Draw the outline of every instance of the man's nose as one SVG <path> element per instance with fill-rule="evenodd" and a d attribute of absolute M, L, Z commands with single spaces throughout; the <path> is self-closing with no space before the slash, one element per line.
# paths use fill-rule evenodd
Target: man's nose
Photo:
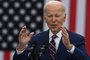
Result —
<path fill-rule="evenodd" d="M 55 22 L 56 19 L 53 15 L 52 21 Z"/>

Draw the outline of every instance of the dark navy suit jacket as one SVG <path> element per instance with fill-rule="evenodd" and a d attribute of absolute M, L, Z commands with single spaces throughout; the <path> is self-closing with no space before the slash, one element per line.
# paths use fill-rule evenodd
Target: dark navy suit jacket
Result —
<path fill-rule="evenodd" d="M 89 60 L 88 56 L 85 49 L 85 44 L 84 37 L 78 34 L 68 31 L 69 37 L 70 38 L 70 42 L 74 45 L 75 45 L 75 49 L 73 54 L 70 54 L 65 47 L 62 42 L 62 39 L 61 41 L 58 48 L 56 55 L 56 60 Z M 39 50 L 42 44 L 45 43 L 49 43 L 49 31 L 44 31 L 46 32 L 43 32 L 33 36 L 31 40 L 32 41 L 36 41 L 38 43 L 35 49 L 35 52 L 33 53 L 39 53 Z M 22 54 L 18 55 L 16 51 L 14 55 L 13 57 L 13 60 L 28 60 L 28 56 L 27 58 L 28 53 L 27 48 Z M 40 58 L 40 60 L 49 60 L 49 50 L 48 47 L 45 51 L 45 52 Z M 30 47 L 30 42 L 29 45 Z"/>

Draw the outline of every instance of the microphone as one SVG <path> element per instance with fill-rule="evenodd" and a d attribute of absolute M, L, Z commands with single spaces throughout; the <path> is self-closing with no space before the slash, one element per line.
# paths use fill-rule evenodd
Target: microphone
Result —
<path fill-rule="evenodd" d="M 29 49 L 28 47 L 29 54 L 28 52 L 28 57 L 32 57 L 31 56 L 34 51 L 36 44 L 35 40 L 34 42 L 31 43 L 31 47 Z"/>
<path fill-rule="evenodd" d="M 38 54 L 35 55 L 35 59 L 33 60 L 40 60 L 40 57 L 44 54 L 47 47 L 47 45 L 43 44 L 40 49 Z"/>
<path fill-rule="evenodd" d="M 46 49 L 48 46 L 45 42 L 40 49 L 39 52 L 39 57 L 38 55 L 39 58 L 44 54 Z"/>
<path fill-rule="evenodd" d="M 39 48 L 39 53 L 35 53 L 37 54 L 33 53 L 35 52 L 35 48 L 37 44 L 36 42 L 32 42 L 31 46 L 32 47 L 28 48 L 29 53 L 28 54 L 29 60 L 31 59 L 32 60 L 40 60 L 40 57 L 44 54 L 46 49 L 48 45 L 44 43 L 43 45 L 42 43 L 40 50 Z"/>

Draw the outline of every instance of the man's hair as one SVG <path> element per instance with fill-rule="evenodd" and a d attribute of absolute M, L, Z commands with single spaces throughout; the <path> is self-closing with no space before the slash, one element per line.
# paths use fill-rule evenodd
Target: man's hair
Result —
<path fill-rule="evenodd" d="M 63 8 L 64 13 L 65 11 L 65 7 L 63 3 L 59 1 L 51 1 L 47 2 L 44 6 L 43 10 L 44 14 L 46 9 L 47 9 L 47 6 L 52 5 L 57 3 L 61 5 Z"/>

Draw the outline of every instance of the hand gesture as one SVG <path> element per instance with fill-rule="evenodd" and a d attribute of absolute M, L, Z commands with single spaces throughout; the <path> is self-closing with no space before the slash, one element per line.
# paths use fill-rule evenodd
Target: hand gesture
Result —
<path fill-rule="evenodd" d="M 19 34 L 19 41 L 18 50 L 22 50 L 26 47 L 25 46 L 30 40 L 34 33 L 34 32 L 29 33 L 25 25 L 24 28 L 23 26 Z"/>
<path fill-rule="evenodd" d="M 65 47 L 70 50 L 73 46 L 70 42 L 69 35 L 65 28 L 66 27 L 62 27 L 60 28 L 62 32 L 62 41 Z"/>

